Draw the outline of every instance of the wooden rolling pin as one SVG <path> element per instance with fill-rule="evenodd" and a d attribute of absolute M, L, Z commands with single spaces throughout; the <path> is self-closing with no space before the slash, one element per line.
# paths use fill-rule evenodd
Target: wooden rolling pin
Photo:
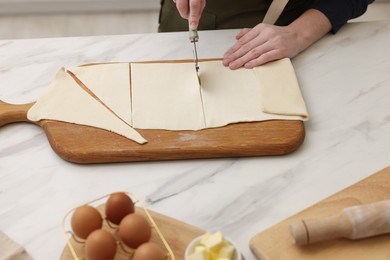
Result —
<path fill-rule="evenodd" d="M 327 240 L 339 238 L 348 238 L 353 240 L 365 238 L 383 234 L 390 233 L 390 200 L 386 200 L 378 202 L 359 206 L 348 207 L 344 209 L 338 214 L 322 219 L 297 220 L 290 223 L 290 231 L 295 243 L 299 245 L 305 245 Z"/>

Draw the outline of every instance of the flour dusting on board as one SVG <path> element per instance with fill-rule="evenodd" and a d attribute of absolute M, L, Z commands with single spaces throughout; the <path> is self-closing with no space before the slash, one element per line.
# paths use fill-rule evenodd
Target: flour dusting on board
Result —
<path fill-rule="evenodd" d="M 197 139 L 198 137 L 196 135 L 190 134 L 181 134 L 180 137 L 180 141 L 192 141 Z"/>

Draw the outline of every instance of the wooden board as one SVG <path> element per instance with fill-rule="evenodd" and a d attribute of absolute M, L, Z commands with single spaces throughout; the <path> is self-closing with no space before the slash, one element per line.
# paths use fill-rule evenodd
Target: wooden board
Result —
<path fill-rule="evenodd" d="M 174 253 L 175 260 L 180 260 L 184 259 L 184 253 L 187 246 L 193 239 L 205 233 L 206 232 L 198 228 L 177 220 L 149 210 L 150 214 Z M 71 239 L 71 243 L 80 259 L 84 256 L 84 244 L 78 243 Z M 65 246 L 62 254 L 60 260 L 69 260 L 74 259 L 68 246 Z M 115 260 L 129 259 L 129 255 L 120 249 L 118 249 Z M 160 245 L 164 248 L 164 245 L 154 230 L 152 230 L 152 236 L 151 241 L 155 242 Z M 146 217 L 142 209 L 138 208 L 135 210 Z M 104 211 L 104 205 L 97 207 L 101 212 Z M 104 228 L 111 231 L 113 233 L 114 231 L 106 226 L 108 225 L 105 223 Z"/>
<path fill-rule="evenodd" d="M 141 161 L 187 159 L 204 158 L 239 157 L 254 156 L 283 155 L 295 151 L 303 142 L 305 135 L 304 125 L 302 121 L 272 120 L 261 122 L 241 123 L 233 124 L 219 128 L 207 129 L 199 131 L 183 131 L 149 130 L 136 129 L 149 143 L 141 145 L 124 137 L 108 131 L 96 128 L 51 120 L 42 120 L 37 124 L 43 128 L 54 151 L 65 160 L 77 163 L 96 163 Z M 15 122 L 30 122 L 27 118 L 27 111 L 34 104 L 13 105 L 0 101 L 0 126 Z M 178 61 L 163 61 L 167 62 L 180 62 Z M 192 61 L 179 61 L 183 62 L 194 62 Z"/>
<path fill-rule="evenodd" d="M 284 121 L 280 120 L 234 124 L 223 127 L 198 131 L 183 131 L 147 130 L 137 129 L 149 142 L 144 145 L 140 145 L 126 138 L 111 132 L 97 128 L 50 120 L 43 120 L 38 123 L 44 130 L 51 146 L 56 153 L 65 160 L 81 164 L 92 163 L 122 162 L 182 159 L 232 157 L 279 155 L 287 154 L 293 152 L 302 144 L 305 134 L 303 122 L 299 121 Z M 12 105 L 0 101 L 0 126 L 16 122 L 30 122 L 27 118 L 27 111 L 34 104 Z"/>
<path fill-rule="evenodd" d="M 390 259 L 390 235 L 384 235 L 355 241 L 346 239 L 322 242 L 317 244 L 302 246 L 294 245 L 289 230 L 289 223 L 295 219 L 310 219 L 326 217 L 339 212 L 346 207 L 390 199 L 390 166 L 381 171 L 355 184 L 305 210 L 258 234 L 253 237 L 250 242 L 251 249 L 258 259 L 277 260 L 281 259 L 298 260 L 312 259 L 321 260 L 343 260 L 348 259 L 361 260 L 370 259 L 381 260 Z"/>

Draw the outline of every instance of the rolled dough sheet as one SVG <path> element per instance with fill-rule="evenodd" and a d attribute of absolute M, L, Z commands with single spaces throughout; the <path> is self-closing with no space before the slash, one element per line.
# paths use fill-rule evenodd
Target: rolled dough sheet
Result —
<path fill-rule="evenodd" d="M 145 143 L 146 141 L 140 134 L 131 127 L 122 121 L 78 85 L 71 76 L 66 73 L 62 68 L 57 74 L 54 80 L 46 91 L 37 101 L 28 112 L 27 116 L 30 121 L 38 121 L 44 119 L 49 119 L 95 127 L 108 130 L 126 137 L 139 143 Z"/>
<path fill-rule="evenodd" d="M 96 95 L 96 99 L 79 86 L 72 77 L 62 69 L 58 74 L 48 90 L 29 111 L 28 116 L 30 120 L 35 121 L 43 119 L 50 119 L 92 126 L 108 130 L 122 135 L 139 143 L 147 142 L 135 129 L 198 130 L 206 128 L 219 127 L 232 123 L 271 120 L 307 120 L 308 116 L 304 101 L 301 94 L 292 65 L 289 59 L 283 59 L 251 70 L 241 69 L 233 71 L 223 66 L 221 61 L 206 61 L 200 63 L 200 69 L 201 87 L 199 84 L 193 63 L 131 63 L 129 68 L 129 63 L 105 64 L 73 68 L 71 70 L 82 83 Z"/>
<path fill-rule="evenodd" d="M 127 123 L 131 124 L 132 120 L 131 113 L 130 80 L 130 63 L 112 63 L 110 64 L 95 64 L 93 65 L 74 67 L 67 70 L 70 71 L 93 93 L 108 107 L 116 114 Z"/>

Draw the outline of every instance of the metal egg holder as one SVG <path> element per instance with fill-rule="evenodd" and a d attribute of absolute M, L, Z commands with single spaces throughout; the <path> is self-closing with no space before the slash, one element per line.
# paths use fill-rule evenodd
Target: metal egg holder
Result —
<path fill-rule="evenodd" d="M 84 251 L 85 239 L 80 238 L 75 235 L 71 228 L 67 229 L 65 225 L 70 222 L 69 219 L 74 211 L 78 208 L 82 206 L 94 204 L 103 200 L 115 193 L 110 193 L 106 195 L 78 206 L 68 211 L 65 215 L 62 221 L 62 229 L 65 236 L 67 240 L 67 245 L 72 255 L 75 260 L 79 260 L 86 259 L 84 256 Z M 106 229 L 112 234 L 116 241 L 117 249 L 119 245 L 120 250 L 117 250 L 115 257 L 117 260 L 118 253 L 125 257 L 122 259 L 132 259 L 132 255 L 136 249 L 130 248 L 123 242 L 119 239 L 117 235 L 120 226 L 114 224 L 109 221 L 105 215 L 105 203 L 101 203 L 104 204 L 97 207 L 93 205 L 93 207 L 97 209 L 102 217 L 103 221 L 102 229 Z M 160 241 L 164 246 L 167 252 L 168 259 L 175 260 L 173 252 L 168 243 L 159 229 L 153 218 L 143 203 L 138 196 L 132 193 L 128 192 L 121 192 L 123 193 L 128 195 L 133 202 L 135 207 L 141 209 L 145 216 L 151 226 L 152 231 L 152 235 L 151 240 L 156 237 L 155 232 Z M 119 194 L 120 192 L 114 192 Z M 134 211 L 138 213 L 140 212 Z"/>

